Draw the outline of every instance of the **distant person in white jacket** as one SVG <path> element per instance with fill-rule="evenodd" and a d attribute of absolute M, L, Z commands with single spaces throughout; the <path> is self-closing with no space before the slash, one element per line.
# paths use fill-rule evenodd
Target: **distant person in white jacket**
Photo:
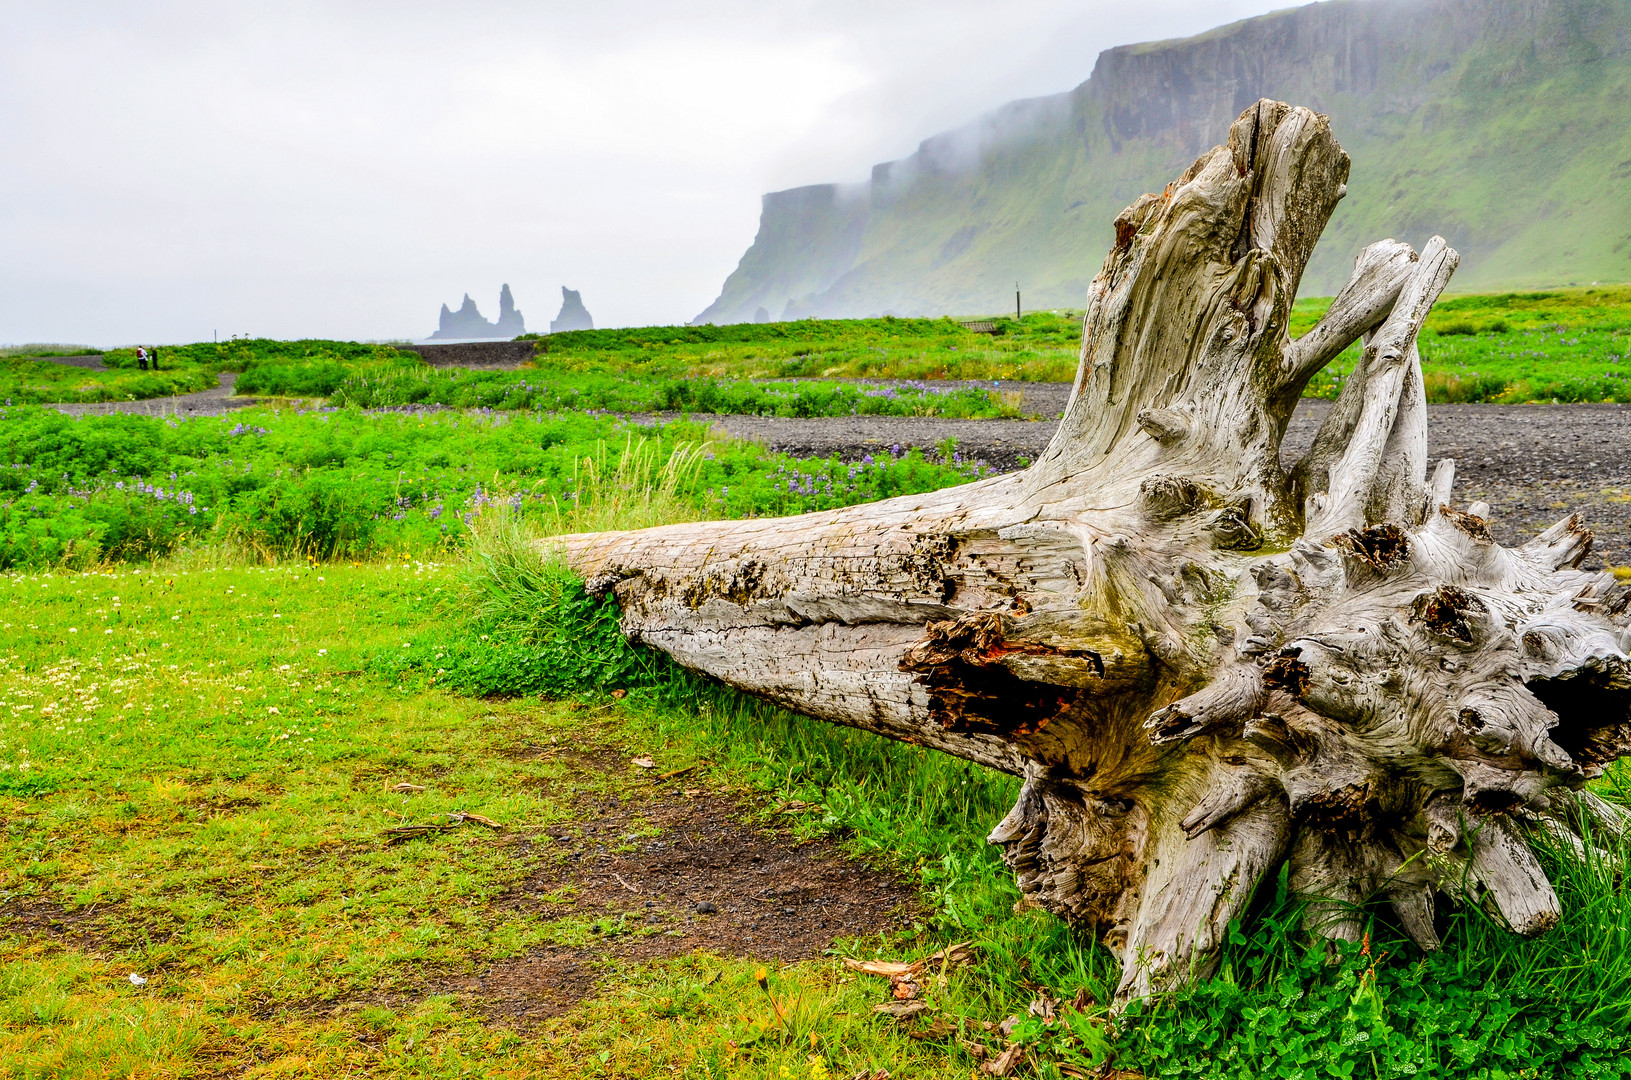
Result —
<path fill-rule="evenodd" d="M 138 347 L 136 354 L 137 361 L 139 369 L 144 371 L 148 369 L 148 355 L 145 347 Z"/>

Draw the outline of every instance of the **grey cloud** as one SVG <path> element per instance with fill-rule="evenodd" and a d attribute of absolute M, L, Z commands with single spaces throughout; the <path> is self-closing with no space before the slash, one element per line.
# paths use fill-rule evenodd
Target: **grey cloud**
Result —
<path fill-rule="evenodd" d="M 825 0 L 775 4 L 723 1 L 681 5 L 629 1 L 606 3 L 77 4 L 9 6 L 0 67 L 0 341 L 175 341 L 238 333 L 379 338 L 428 334 L 441 303 L 492 296 L 505 280 L 534 321 L 554 305 L 561 284 L 580 289 L 600 325 L 682 321 L 709 302 L 754 233 L 760 192 L 807 182 L 862 179 L 874 162 L 905 156 L 923 139 L 1014 99 L 1065 90 L 1087 77 L 1098 50 L 1127 41 L 1186 34 L 1272 7 L 1266 3 L 1155 0 L 1143 5 Z"/>

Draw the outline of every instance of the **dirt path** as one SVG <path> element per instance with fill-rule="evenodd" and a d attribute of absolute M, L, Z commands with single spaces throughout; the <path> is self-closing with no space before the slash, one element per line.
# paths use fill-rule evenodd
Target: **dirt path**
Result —
<path fill-rule="evenodd" d="M 133 401 L 93 403 L 61 403 L 51 406 L 69 415 L 102 415 L 114 413 L 125 413 L 156 416 L 215 416 L 258 404 L 258 399 L 250 397 L 236 398 L 232 396 L 237 373 L 223 372 L 219 376 L 219 385 L 215 388 L 190 394 Z"/>

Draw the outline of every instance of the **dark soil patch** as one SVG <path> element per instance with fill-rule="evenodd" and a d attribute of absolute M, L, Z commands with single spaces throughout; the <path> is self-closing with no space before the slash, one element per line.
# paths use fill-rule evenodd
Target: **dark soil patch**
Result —
<path fill-rule="evenodd" d="M 914 903 L 913 891 L 908 884 L 847 857 L 828 842 L 799 843 L 787 834 L 762 830 L 738 820 L 744 807 L 729 797 L 705 794 L 689 797 L 676 793 L 640 808 L 639 818 L 663 830 L 661 836 L 637 841 L 636 851 L 619 852 L 609 846 L 630 846 L 625 826 L 634 824 L 633 815 L 609 815 L 571 851 L 566 878 L 547 870 L 527 883 L 535 893 L 568 884 L 578 887 L 571 909 L 580 914 L 621 913 L 667 929 L 618 944 L 617 954 L 639 960 L 671 956 L 700 948 L 731 955 L 795 962 L 821 955 L 836 938 L 903 929 L 902 909 Z"/>
<path fill-rule="evenodd" d="M 94 904 L 70 911 L 55 901 L 31 897 L 13 897 L 0 911 L 0 934 L 47 940 L 55 945 L 89 951 L 105 950 L 111 943 L 100 922 L 111 910 L 109 905 Z"/>
<path fill-rule="evenodd" d="M 702 950 L 726 955 L 787 962 L 820 957 L 836 939 L 905 929 L 917 900 L 910 884 L 845 856 L 831 841 L 800 842 L 784 831 L 763 829 L 740 820 L 748 807 L 734 797 L 681 788 L 681 779 L 655 788 L 651 797 L 586 806 L 572 829 L 559 828 L 518 845 L 518 857 L 535 859 L 539 867 L 502 902 L 518 910 L 534 910 L 552 919 L 590 920 L 590 931 L 601 943 L 584 948 L 546 947 L 437 988 L 460 992 L 496 1022 L 523 1023 L 556 1015 L 591 993 L 606 961 L 644 962 Z"/>
<path fill-rule="evenodd" d="M 89 370 L 103 371 L 108 370 L 101 355 L 77 355 L 71 356 L 40 358 L 39 359 L 60 365 L 71 366 Z"/>
<path fill-rule="evenodd" d="M 524 1024 L 563 1014 L 592 994 L 600 977 L 596 955 L 587 950 L 560 948 L 547 948 L 499 964 L 477 977 L 458 981 L 463 994 L 479 1001 L 481 1010 L 491 1019 L 514 1024 Z"/>

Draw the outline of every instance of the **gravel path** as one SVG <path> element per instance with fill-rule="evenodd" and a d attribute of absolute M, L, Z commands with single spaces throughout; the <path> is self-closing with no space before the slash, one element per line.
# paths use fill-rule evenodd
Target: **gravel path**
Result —
<path fill-rule="evenodd" d="M 134 401 L 91 403 L 59 403 L 52 407 L 70 415 L 103 415 L 113 413 L 130 413 L 142 415 L 184 416 L 188 417 L 220 415 L 257 404 L 259 399 L 248 397 L 235 399 L 232 395 L 237 373 L 223 372 L 219 376 L 219 384 L 216 388 L 191 394 Z"/>
<path fill-rule="evenodd" d="M 1631 406 L 1616 404 L 1578 405 L 1435 405 L 1429 407 L 1429 459 L 1451 457 L 1457 459 L 1457 500 L 1490 502 L 1494 530 L 1503 543 L 1517 543 L 1571 512 L 1580 510 L 1597 535 L 1595 556 L 1610 565 L 1631 565 Z M 715 428 L 795 455 L 858 458 L 898 446 L 932 453 L 946 438 L 954 438 L 964 459 L 981 459 L 1006 472 L 1039 455 L 1054 432 L 1058 421 L 947 420 L 935 418 L 861 417 L 804 420 L 742 416 L 714 417 Z M 1310 399 L 1300 404 L 1283 443 L 1288 463 L 1306 450 L 1331 404 Z"/>

